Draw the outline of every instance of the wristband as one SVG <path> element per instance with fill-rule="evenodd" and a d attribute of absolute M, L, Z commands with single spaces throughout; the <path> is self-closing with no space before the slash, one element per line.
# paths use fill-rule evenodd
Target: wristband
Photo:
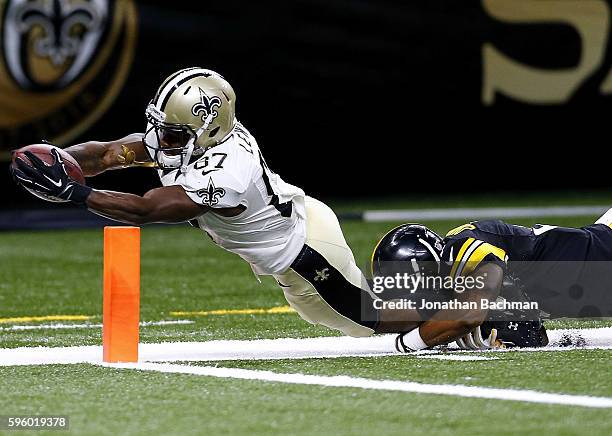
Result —
<path fill-rule="evenodd" d="M 396 347 L 397 351 L 402 352 L 409 352 L 416 351 L 428 348 L 428 346 L 423 340 L 420 334 L 418 327 L 407 333 L 402 335 L 398 335 L 396 339 Z"/>
<path fill-rule="evenodd" d="M 90 187 L 76 183 L 72 184 L 72 192 L 70 193 L 69 200 L 75 203 L 80 204 L 84 204 L 91 193 L 93 189 Z"/>

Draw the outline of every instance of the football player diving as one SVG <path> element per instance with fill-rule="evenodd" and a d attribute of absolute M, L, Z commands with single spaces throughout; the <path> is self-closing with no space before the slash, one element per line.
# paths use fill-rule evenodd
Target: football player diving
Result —
<path fill-rule="evenodd" d="M 109 142 L 87 142 L 64 149 L 75 158 L 86 176 L 91 177 L 106 171 L 135 166 L 155 167 L 163 186 L 148 192 L 143 196 L 93 189 L 70 179 L 59 154 L 55 150 L 55 164 L 47 165 L 31 153 L 25 153 L 32 165 L 18 158 L 11 170 L 16 183 L 47 195 L 83 205 L 96 214 L 124 223 L 133 224 L 188 222 L 208 234 L 216 244 L 248 261 L 255 274 L 274 276 L 289 303 L 303 319 L 357 337 L 387 332 L 401 333 L 412 330 L 416 324 L 397 311 L 374 310 L 371 305 L 361 303 L 375 299 L 354 259 L 334 212 L 322 202 L 305 195 L 303 190 L 285 182 L 268 167 L 256 140 L 236 117 L 236 96 L 232 86 L 220 75 L 204 68 L 188 68 L 176 72 L 164 80 L 146 109 L 146 131 Z"/>
<path fill-rule="evenodd" d="M 532 229 L 495 220 L 474 222 L 455 228 L 442 238 L 424 226 L 416 224 L 401 225 L 387 233 L 376 246 L 372 255 L 372 269 L 374 277 L 388 276 L 399 271 L 441 277 L 451 281 L 469 277 L 480 279 L 481 286 L 473 286 L 468 290 L 446 293 L 442 300 L 453 300 L 461 303 L 431 311 L 421 310 L 423 321 L 413 331 L 398 335 L 395 346 L 399 351 L 410 352 L 456 341 L 458 346 L 465 349 L 487 349 L 507 346 L 536 347 L 547 345 L 548 339 L 541 318 L 546 315 L 552 318 L 612 317 L 612 208 L 594 224 L 579 229 L 536 224 Z M 518 303 L 519 310 L 514 312 L 506 307 L 506 300 Z M 502 308 L 498 310 L 496 304 L 489 310 L 489 302 L 502 303 Z M 440 296 L 434 292 L 427 295 L 434 300 Z M 521 307 L 532 309 L 535 301 L 538 309 L 522 311 Z"/>

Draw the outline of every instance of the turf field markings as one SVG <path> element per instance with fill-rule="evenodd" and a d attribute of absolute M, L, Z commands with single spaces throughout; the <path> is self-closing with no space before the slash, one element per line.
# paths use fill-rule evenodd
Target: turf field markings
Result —
<path fill-rule="evenodd" d="M 140 326 L 157 326 L 174 325 L 193 324 L 196 322 L 189 320 L 163 320 L 161 321 L 149 321 L 139 322 Z"/>
<path fill-rule="evenodd" d="M 552 343 L 569 333 L 580 336 L 583 340 L 579 345 L 566 347 L 554 346 L 532 349 L 517 349 L 492 351 L 463 351 L 448 353 L 435 350 L 425 350 L 407 355 L 400 354 L 395 351 L 395 335 L 374 336 L 369 338 L 331 337 L 262 339 L 258 340 L 216 340 L 204 342 L 183 342 L 141 343 L 139 347 L 140 362 L 187 362 L 247 360 L 270 360 L 355 357 L 377 357 L 394 356 L 399 359 L 428 358 L 422 356 L 439 356 L 434 359 L 449 360 L 461 360 L 463 357 L 446 357 L 451 356 L 477 357 L 501 357 L 503 352 L 553 352 L 592 349 L 612 349 L 612 328 L 599 328 L 597 329 L 574 329 L 552 330 L 548 332 Z M 102 346 L 78 346 L 76 347 L 28 347 L 0 349 L 0 366 L 61 364 L 100 363 L 102 356 Z"/>
<path fill-rule="evenodd" d="M 527 348 L 515 349 L 515 348 L 478 351 L 463 350 L 462 353 L 476 353 L 521 352 L 540 352 L 561 351 L 577 349 L 612 349 L 612 327 L 603 327 L 601 328 L 569 329 L 552 329 L 547 331 L 549 339 L 549 345 L 545 347 L 535 348 Z M 449 346 L 449 350 L 454 351 L 458 349 Z"/>
<path fill-rule="evenodd" d="M 405 381 L 379 380 L 346 376 L 331 376 L 311 375 L 296 373 L 279 373 L 268 371 L 204 366 L 206 367 L 184 365 L 153 363 L 139 363 L 135 364 L 104 364 L 103 366 L 111 368 L 179 374 L 186 374 L 211 377 L 305 385 L 352 388 L 393 391 L 488 399 L 587 407 L 592 408 L 612 408 L 612 398 L 540 392 L 531 390 L 506 389 L 445 384 L 429 384 Z"/>
<path fill-rule="evenodd" d="M 263 314 L 280 314 L 295 313 L 294 309 L 288 306 L 279 306 L 275 307 L 269 308 L 245 309 L 224 309 L 205 311 L 196 311 L 188 312 L 180 311 L 170 312 L 170 316 L 199 316 L 222 315 L 240 315 Z"/>
<path fill-rule="evenodd" d="M 8 327 L 0 327 L 0 331 L 20 331 L 43 330 L 79 329 L 95 329 L 102 328 L 103 324 L 43 324 L 41 325 L 16 325 Z M 179 325 L 190 324 L 194 324 L 194 321 L 186 320 L 173 320 L 169 321 L 155 321 L 141 322 L 140 327 L 155 326 Z"/>
<path fill-rule="evenodd" d="M 0 318 L 0 324 L 8 324 L 30 322 L 53 321 L 86 321 L 95 317 L 91 316 L 83 315 L 47 315 L 45 316 L 28 316 L 20 317 L 4 318 Z"/>
<path fill-rule="evenodd" d="M 448 360 L 453 361 L 476 361 L 497 360 L 497 357 L 482 356 L 474 355 L 467 355 L 445 354 L 423 354 L 421 355 L 414 356 L 421 359 Z"/>

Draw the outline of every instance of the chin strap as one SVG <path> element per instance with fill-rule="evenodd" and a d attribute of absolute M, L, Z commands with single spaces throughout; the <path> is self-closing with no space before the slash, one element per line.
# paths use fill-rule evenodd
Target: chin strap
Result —
<path fill-rule="evenodd" d="M 197 130 L 194 136 L 188 141 L 180 171 L 184 175 L 187 171 L 187 169 L 195 148 L 195 144 L 204 131 L 206 131 L 212 122 L 214 118 L 211 113 L 206 119 L 202 127 Z"/>

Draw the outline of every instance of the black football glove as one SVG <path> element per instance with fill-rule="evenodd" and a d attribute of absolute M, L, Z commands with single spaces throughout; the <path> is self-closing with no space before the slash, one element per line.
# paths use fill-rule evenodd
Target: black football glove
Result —
<path fill-rule="evenodd" d="M 12 164 L 10 170 L 12 175 L 16 182 L 25 187 L 62 200 L 71 201 L 83 205 L 91 192 L 92 188 L 80 184 L 69 177 L 63 161 L 56 149 L 51 151 L 54 157 L 54 162 L 50 165 L 45 164 L 41 159 L 29 151 L 23 152 L 32 163 L 32 167 L 20 158 L 15 159 L 16 168 Z"/>

